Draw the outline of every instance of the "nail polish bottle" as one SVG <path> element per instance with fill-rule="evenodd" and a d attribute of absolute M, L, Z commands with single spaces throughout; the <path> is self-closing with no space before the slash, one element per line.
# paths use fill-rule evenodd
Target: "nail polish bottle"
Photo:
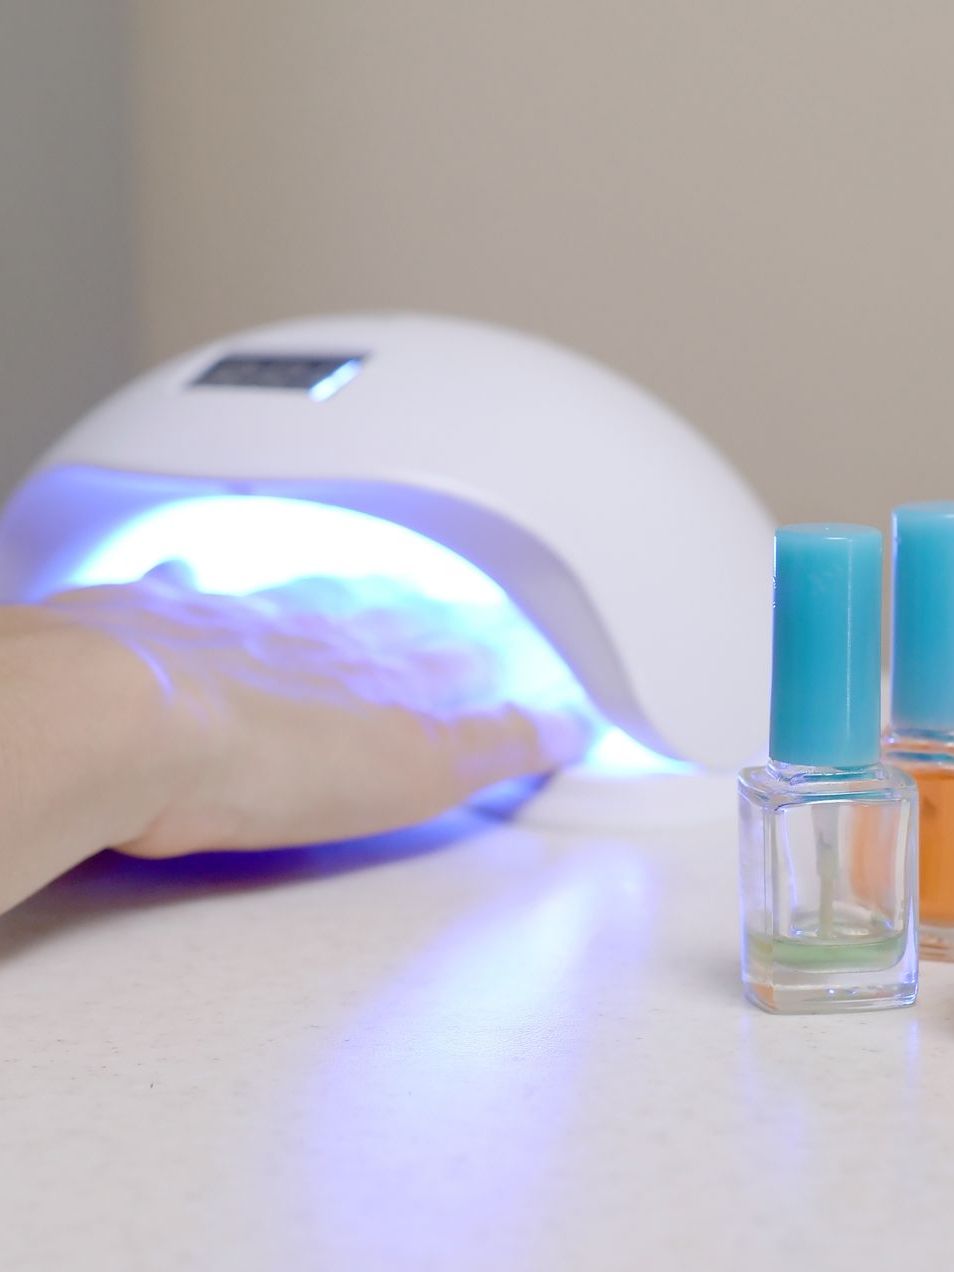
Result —
<path fill-rule="evenodd" d="M 885 1008 L 912 1004 L 917 993 L 917 791 L 911 777 L 880 762 L 880 739 L 882 543 L 879 531 L 865 526 L 826 524 L 787 526 L 776 532 L 770 756 L 767 766 L 743 770 L 739 778 L 742 928 L 742 979 L 747 996 L 763 1009 L 777 1013 L 822 1012 Z"/>
<path fill-rule="evenodd" d="M 908 504 L 893 511 L 892 663 L 891 668 L 890 722 L 882 745 L 885 757 L 916 779 L 920 795 L 920 946 L 924 955 L 954 961 L 954 502 Z"/>

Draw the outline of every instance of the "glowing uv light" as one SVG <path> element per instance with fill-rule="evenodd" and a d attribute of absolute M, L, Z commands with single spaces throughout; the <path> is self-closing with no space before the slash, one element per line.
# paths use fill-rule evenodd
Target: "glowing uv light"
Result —
<path fill-rule="evenodd" d="M 330 577 L 354 581 L 383 576 L 432 600 L 497 607 L 507 600 L 504 590 L 476 567 L 443 546 L 405 527 L 356 511 L 306 501 L 268 496 L 204 496 L 160 504 L 119 527 L 87 557 L 73 577 L 78 586 L 138 579 L 164 561 L 180 560 L 190 567 L 198 591 L 244 595 L 311 577 Z"/>
<path fill-rule="evenodd" d="M 354 510 L 273 496 L 229 495 L 177 500 L 155 506 L 116 529 L 71 574 L 75 587 L 135 581 L 166 561 L 180 561 L 190 569 L 197 591 L 241 595 L 282 587 L 307 579 L 329 578 L 345 584 L 354 604 L 399 604 L 411 609 L 437 602 L 454 606 L 455 635 L 475 639 L 499 653 L 501 696 L 567 706 L 584 705 L 587 696 L 566 663 L 500 587 L 480 569 L 445 546 L 400 525 Z M 655 754 L 618 729 L 607 726 L 595 742 L 590 758 L 596 767 L 611 773 L 684 772 L 690 767 Z"/>

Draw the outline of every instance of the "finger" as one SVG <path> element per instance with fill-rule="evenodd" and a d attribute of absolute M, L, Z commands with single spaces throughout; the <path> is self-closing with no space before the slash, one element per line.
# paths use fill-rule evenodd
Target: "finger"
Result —
<path fill-rule="evenodd" d="M 284 615 L 306 617 L 315 613 L 326 615 L 347 614 L 355 607 L 354 589 L 342 580 L 329 577 L 317 576 L 293 580 L 287 583 L 259 590 L 252 594 L 256 598 L 266 600 Z"/>
<path fill-rule="evenodd" d="M 585 710 L 532 711 L 508 704 L 497 711 L 461 715 L 451 726 L 449 740 L 453 748 L 462 798 L 497 782 L 554 771 L 583 758 L 594 735 L 595 721 Z"/>
<path fill-rule="evenodd" d="M 168 559 L 160 563 L 143 575 L 140 582 L 146 584 L 157 584 L 177 590 L 185 590 L 194 591 L 198 590 L 195 573 L 190 565 L 182 559 Z"/>

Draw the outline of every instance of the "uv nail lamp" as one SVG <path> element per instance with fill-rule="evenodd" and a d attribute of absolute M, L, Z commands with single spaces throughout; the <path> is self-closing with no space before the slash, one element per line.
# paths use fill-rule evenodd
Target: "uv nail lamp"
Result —
<path fill-rule="evenodd" d="M 74 583 L 133 578 L 164 559 L 210 548 L 219 576 L 198 583 L 213 590 L 247 590 L 295 572 L 318 572 L 307 552 L 319 543 L 348 555 L 357 522 L 403 528 L 404 543 L 433 541 L 496 593 L 502 590 L 544 636 L 606 718 L 654 752 L 722 771 L 761 752 L 767 712 L 772 527 L 764 510 L 734 470 L 690 427 L 637 386 L 588 359 L 545 341 L 465 320 L 401 314 L 310 319 L 258 329 L 197 349 L 136 380 L 87 415 L 48 453 L 14 496 L 0 522 L 0 600 L 32 600 Z M 292 511 L 287 535 L 278 549 L 249 514 L 243 538 L 235 512 L 280 508 Z M 306 504 L 352 512 L 335 530 L 302 517 Z M 423 562 L 423 577 L 440 594 L 443 566 Z M 375 548 L 370 563 L 350 569 L 387 570 Z"/>

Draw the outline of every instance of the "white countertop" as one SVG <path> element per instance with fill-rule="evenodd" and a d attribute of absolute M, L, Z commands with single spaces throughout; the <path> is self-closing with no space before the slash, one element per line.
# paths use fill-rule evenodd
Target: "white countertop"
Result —
<path fill-rule="evenodd" d="M 744 1003 L 737 980 L 736 830 L 730 820 L 632 836 L 543 832 L 465 812 L 418 831 L 358 845 L 166 863 L 136 862 L 106 853 L 0 920 L 0 1268 L 81 1272 L 349 1270 L 547 1270 L 949 1267 L 954 1259 L 954 967 L 925 965 L 918 1007 L 869 1015 L 773 1018 Z M 680 800 L 692 800 L 693 778 L 677 779 Z"/>

